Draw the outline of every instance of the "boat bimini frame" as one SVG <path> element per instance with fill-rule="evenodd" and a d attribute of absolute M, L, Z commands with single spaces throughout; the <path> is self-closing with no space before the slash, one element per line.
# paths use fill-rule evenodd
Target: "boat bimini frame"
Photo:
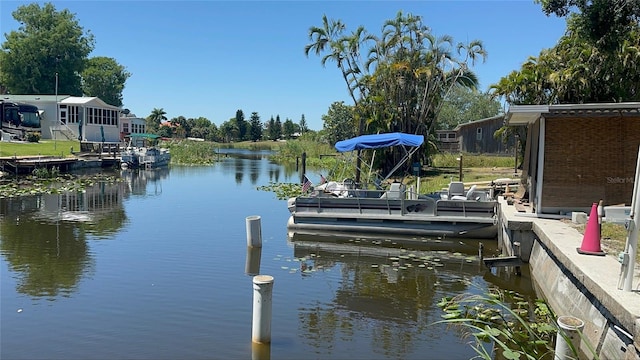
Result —
<path fill-rule="evenodd" d="M 381 148 L 400 146 L 403 152 L 403 157 L 389 172 L 386 176 L 382 177 L 378 174 L 375 174 L 376 178 L 375 184 L 378 189 L 383 182 L 393 175 L 393 173 L 408 161 L 424 142 L 424 135 L 418 135 L 410 134 L 395 132 L 397 133 L 391 133 L 364 135 L 337 142 L 335 145 L 336 150 L 341 153 L 346 153 L 353 154 L 358 150 L 373 149 L 374 151 L 370 164 L 366 162 L 364 158 L 356 154 L 355 157 L 358 158 L 367 166 L 369 179 L 373 171 L 373 163 L 375 159 L 375 150 Z M 358 168 L 361 172 L 363 169 Z"/>

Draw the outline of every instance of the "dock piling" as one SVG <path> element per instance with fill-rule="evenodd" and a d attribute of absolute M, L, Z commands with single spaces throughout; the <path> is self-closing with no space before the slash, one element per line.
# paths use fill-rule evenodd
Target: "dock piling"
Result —
<path fill-rule="evenodd" d="M 576 359 L 579 352 L 579 347 L 581 339 L 581 331 L 584 326 L 584 321 L 578 318 L 571 316 L 558 316 L 557 323 L 559 328 L 556 341 L 554 360 L 565 360 Z"/>
<path fill-rule="evenodd" d="M 271 342 L 271 328 L 272 306 L 272 293 L 274 278 L 269 275 L 258 275 L 253 277 L 253 312 L 252 335 L 252 341 L 255 343 L 261 343 L 263 344 Z"/>
<path fill-rule="evenodd" d="M 246 219 L 247 243 L 247 246 L 252 247 L 262 247 L 261 228 L 261 217 L 255 215 L 253 216 L 248 216 Z"/>

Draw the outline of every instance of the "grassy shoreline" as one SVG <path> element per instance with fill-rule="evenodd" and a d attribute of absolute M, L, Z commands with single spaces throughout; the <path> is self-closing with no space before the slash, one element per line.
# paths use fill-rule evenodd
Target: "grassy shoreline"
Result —
<path fill-rule="evenodd" d="M 48 140 L 41 140 L 37 143 L 33 142 L 0 142 L 0 157 L 41 156 L 53 156 L 65 158 L 74 156 L 72 152 L 78 152 L 80 149 L 80 141 L 58 140 Z"/>

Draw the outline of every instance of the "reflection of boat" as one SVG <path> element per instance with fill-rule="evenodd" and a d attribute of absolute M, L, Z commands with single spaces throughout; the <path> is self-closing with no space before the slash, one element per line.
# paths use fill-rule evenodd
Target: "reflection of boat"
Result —
<path fill-rule="evenodd" d="M 479 239 L 417 236 L 410 236 L 398 234 L 379 234 L 352 232 L 326 231 L 312 232 L 294 232 L 288 232 L 288 242 L 296 248 L 303 247 L 310 247 L 309 244 L 317 244 L 312 247 L 327 249 L 342 246 L 342 253 L 362 253 L 362 249 L 367 248 L 370 255 L 387 255 L 391 252 L 409 248 L 422 251 L 439 251 L 458 252 L 468 254 L 478 254 L 481 250 L 484 256 L 491 256 L 499 253 L 497 241 L 491 240 L 478 242 Z"/>
<path fill-rule="evenodd" d="M 497 218 L 496 214 L 497 202 L 484 191 L 477 191 L 475 185 L 466 190 L 462 182 L 452 182 L 446 192 L 428 195 L 419 195 L 406 190 L 405 184 L 393 182 L 388 190 L 369 190 L 360 188 L 352 181 L 345 181 L 340 183 L 328 182 L 315 188 L 309 193 L 288 200 L 288 207 L 291 214 L 288 224 L 290 230 L 320 231 L 327 230 L 417 235 L 477 238 L 494 238 L 497 234 Z M 389 178 L 422 144 L 424 140 L 423 136 L 398 133 L 366 135 L 336 143 L 335 147 L 339 152 L 367 149 L 374 149 L 392 146 L 402 146 L 405 156 L 383 180 Z"/>
<path fill-rule="evenodd" d="M 164 167 L 169 164 L 171 157 L 168 149 L 160 148 L 155 145 L 160 136 L 154 134 L 138 133 L 128 135 L 129 141 L 126 148 L 121 151 L 121 167 L 126 168 L 153 168 Z"/>
<path fill-rule="evenodd" d="M 162 179 L 168 178 L 170 171 L 169 167 L 161 167 L 163 168 L 151 169 L 122 169 L 120 175 L 127 187 L 126 194 L 147 196 L 154 195 L 162 194 Z"/>

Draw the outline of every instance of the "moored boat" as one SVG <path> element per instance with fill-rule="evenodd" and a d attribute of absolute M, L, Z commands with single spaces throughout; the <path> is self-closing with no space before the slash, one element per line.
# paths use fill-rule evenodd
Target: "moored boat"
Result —
<path fill-rule="evenodd" d="M 163 167 L 168 166 L 171 156 L 168 149 L 160 148 L 155 145 L 155 143 L 160 136 L 153 134 L 130 134 L 128 137 L 128 142 L 126 147 L 121 152 L 121 167 L 124 168 L 146 168 L 144 169 Z"/>
<path fill-rule="evenodd" d="M 405 185 L 399 182 L 391 183 L 387 190 L 376 189 L 372 190 L 357 187 L 355 182 L 346 180 L 339 183 L 328 182 L 305 194 L 288 200 L 288 208 L 291 215 L 287 224 L 289 231 L 304 231 L 308 232 L 329 231 L 378 233 L 475 238 L 493 238 L 497 236 L 497 201 L 489 196 L 488 191 L 478 190 L 474 185 L 467 189 L 462 182 L 452 182 L 444 193 L 420 195 L 406 189 Z M 391 146 L 403 146 L 407 155 L 403 159 L 408 160 L 410 156 L 423 142 L 423 136 L 396 133 L 391 134 L 367 135 L 347 140 L 349 147 L 340 141 L 335 145 L 338 151 L 351 151 L 361 149 L 373 149 Z M 399 168 L 398 164 L 392 172 Z"/>

